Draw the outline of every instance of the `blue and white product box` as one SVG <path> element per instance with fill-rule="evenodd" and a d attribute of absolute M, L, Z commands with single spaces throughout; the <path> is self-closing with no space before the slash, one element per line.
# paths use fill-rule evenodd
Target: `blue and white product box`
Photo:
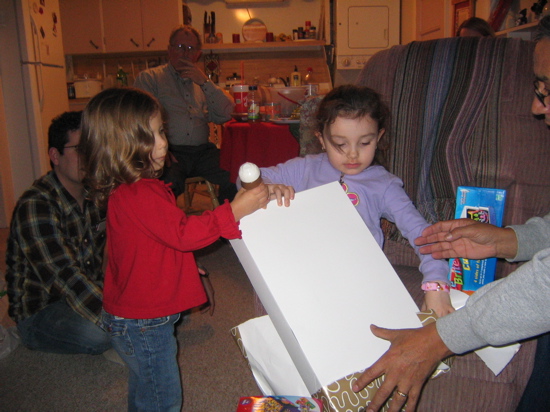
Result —
<path fill-rule="evenodd" d="M 506 194 L 506 190 L 501 189 L 461 186 L 457 188 L 457 196 L 455 214 L 456 219 L 463 218 L 467 218 L 483 223 L 489 223 L 501 228 L 504 213 L 504 209 Z M 496 258 L 480 259 L 452 258 L 449 262 L 450 270 L 449 277 L 452 288 L 463 291 L 467 293 L 475 291 L 486 284 L 494 281 L 496 268 Z"/>

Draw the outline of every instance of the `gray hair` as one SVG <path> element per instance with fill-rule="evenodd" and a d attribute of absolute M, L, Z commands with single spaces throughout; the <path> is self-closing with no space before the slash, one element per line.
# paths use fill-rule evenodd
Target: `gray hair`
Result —
<path fill-rule="evenodd" d="M 202 49 L 202 41 L 200 33 L 193 27 L 189 25 L 179 25 L 172 30 L 170 35 L 169 40 L 170 45 L 172 45 L 173 40 L 176 35 L 180 32 L 182 31 L 186 32 L 191 33 L 197 38 L 199 49 Z"/>

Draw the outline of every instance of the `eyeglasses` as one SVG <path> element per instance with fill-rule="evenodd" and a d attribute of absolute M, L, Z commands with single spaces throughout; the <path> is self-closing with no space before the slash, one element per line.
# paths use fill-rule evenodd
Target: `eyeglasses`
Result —
<path fill-rule="evenodd" d="M 189 46 L 184 44 L 177 44 L 175 45 L 170 45 L 177 50 L 183 53 L 193 53 L 198 51 L 200 49 L 198 48 L 193 46 Z"/>
<path fill-rule="evenodd" d="M 80 149 L 80 145 L 73 145 L 71 146 L 63 146 L 64 149 L 76 149 L 74 150 L 78 153 L 81 148 Z"/>
<path fill-rule="evenodd" d="M 545 100 L 546 98 L 550 96 L 550 94 L 543 94 L 540 90 L 539 83 L 543 83 L 543 87 L 544 87 L 544 83 L 539 81 L 535 79 L 534 82 L 534 91 L 535 95 L 544 107 L 546 107 Z"/>

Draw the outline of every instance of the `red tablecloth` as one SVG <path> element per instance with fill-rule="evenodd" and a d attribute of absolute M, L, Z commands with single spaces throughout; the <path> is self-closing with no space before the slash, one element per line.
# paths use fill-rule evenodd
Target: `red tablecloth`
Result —
<path fill-rule="evenodd" d="M 241 165 L 246 162 L 251 162 L 260 167 L 273 166 L 299 156 L 299 144 L 289 130 L 289 125 L 279 125 L 268 122 L 248 123 L 231 121 L 224 124 L 220 157 L 220 167 L 229 171 L 231 181 L 235 182 L 238 176 L 238 171 Z"/>

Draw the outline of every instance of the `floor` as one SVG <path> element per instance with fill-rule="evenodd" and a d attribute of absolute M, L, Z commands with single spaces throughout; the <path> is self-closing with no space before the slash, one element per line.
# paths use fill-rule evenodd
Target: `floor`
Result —
<path fill-rule="evenodd" d="M 206 189 L 204 185 L 196 185 L 192 200 L 192 204 L 190 207 L 186 207 L 184 197 L 180 196 L 178 199 L 178 206 L 186 211 L 187 214 L 197 214 L 201 213 L 205 210 L 211 210 L 211 204 L 210 199 L 206 194 Z M 7 240 L 9 229 L 7 228 L 0 228 L 0 295 L 6 289 L 5 280 L 6 265 L 5 258 Z M 0 324 L 7 328 L 15 325 L 8 315 L 8 299 L 6 294 L 0 296 Z"/>

